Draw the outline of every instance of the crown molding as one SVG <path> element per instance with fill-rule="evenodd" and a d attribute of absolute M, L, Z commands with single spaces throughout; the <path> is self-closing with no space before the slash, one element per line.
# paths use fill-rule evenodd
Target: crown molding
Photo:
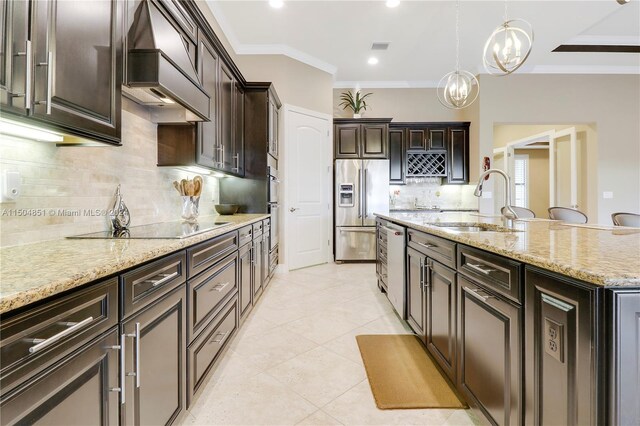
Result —
<path fill-rule="evenodd" d="M 336 89 L 349 89 L 353 88 L 374 89 L 387 89 L 410 88 L 438 88 L 438 81 L 335 81 L 333 87 Z"/>
<path fill-rule="evenodd" d="M 600 74 L 605 75 L 609 74 L 626 75 L 640 75 L 640 66 L 626 66 L 596 65 L 535 65 L 527 74 Z"/>

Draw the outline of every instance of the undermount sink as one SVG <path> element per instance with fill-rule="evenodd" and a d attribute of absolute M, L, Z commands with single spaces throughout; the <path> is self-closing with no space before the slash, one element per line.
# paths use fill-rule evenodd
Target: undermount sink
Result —
<path fill-rule="evenodd" d="M 512 229 L 493 224 L 481 223 L 427 223 L 430 225 L 441 227 L 451 231 L 462 232 L 473 232 L 471 233 L 480 232 L 520 232 L 520 230 Z"/>

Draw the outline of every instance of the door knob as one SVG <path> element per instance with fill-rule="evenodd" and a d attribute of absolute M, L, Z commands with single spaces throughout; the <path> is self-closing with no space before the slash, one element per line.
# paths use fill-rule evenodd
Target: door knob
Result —
<path fill-rule="evenodd" d="M 299 208 L 293 208 L 293 207 L 289 209 L 291 213 L 292 211 L 292 213 L 295 212 L 297 210 L 299 210 Z"/>

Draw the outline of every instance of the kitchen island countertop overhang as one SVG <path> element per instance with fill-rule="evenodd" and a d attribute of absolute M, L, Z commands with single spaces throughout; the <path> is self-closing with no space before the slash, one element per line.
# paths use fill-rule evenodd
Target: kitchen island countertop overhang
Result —
<path fill-rule="evenodd" d="M 535 266 L 599 286 L 640 287 L 640 228 L 580 226 L 543 219 L 515 220 L 512 232 L 465 232 L 449 230 L 441 225 L 449 223 L 503 225 L 500 217 L 463 213 L 376 214 L 378 217 L 421 231 L 494 253 Z"/>
<path fill-rule="evenodd" d="M 241 214 L 229 216 L 217 216 L 220 221 L 231 223 L 184 239 L 63 239 L 10 247 L 0 249 L 0 314 L 4 314 L 66 291 L 121 272 L 152 260 L 235 230 L 250 224 L 270 217 L 270 214 Z"/>

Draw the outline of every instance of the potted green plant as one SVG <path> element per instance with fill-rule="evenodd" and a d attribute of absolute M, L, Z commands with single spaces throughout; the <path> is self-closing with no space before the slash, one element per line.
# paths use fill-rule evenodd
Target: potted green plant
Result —
<path fill-rule="evenodd" d="M 361 118 L 360 111 L 366 111 L 367 105 L 365 98 L 373 94 L 371 93 L 367 93 L 361 96 L 361 92 L 359 90 L 355 93 L 355 97 L 351 92 L 345 92 L 341 93 L 340 98 L 342 102 L 338 105 L 345 109 L 350 108 L 353 112 L 353 118 Z"/>

